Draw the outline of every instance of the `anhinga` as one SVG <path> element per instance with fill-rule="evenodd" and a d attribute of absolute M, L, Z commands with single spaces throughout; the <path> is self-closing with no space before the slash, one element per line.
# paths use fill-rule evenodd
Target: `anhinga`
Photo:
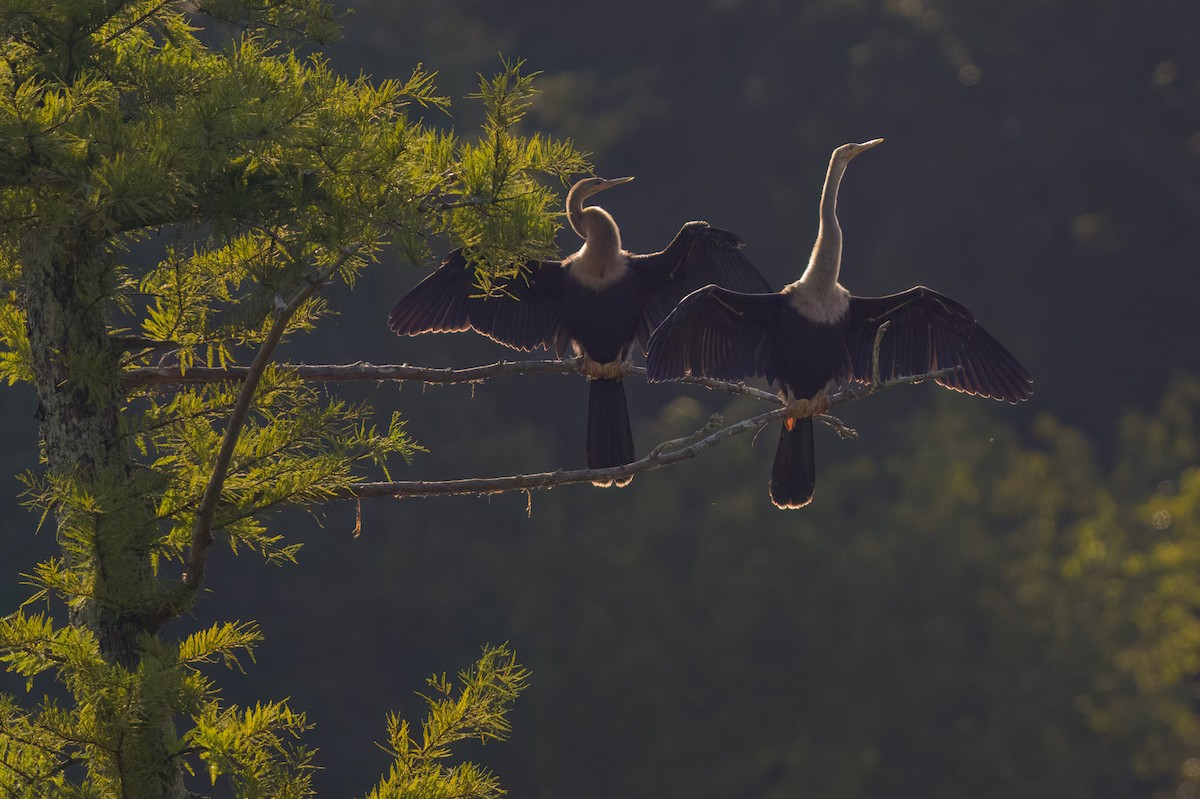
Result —
<path fill-rule="evenodd" d="M 632 254 L 622 249 L 619 228 L 603 208 L 582 204 L 589 196 L 634 179 L 590 177 L 576 182 L 568 193 L 566 205 L 569 225 L 585 241 L 578 251 L 560 261 L 530 261 L 524 274 L 505 285 L 502 294 L 479 297 L 474 268 L 460 248 L 450 253 L 440 267 L 409 292 L 390 313 L 389 328 L 400 335 L 473 330 L 516 349 L 552 348 L 560 358 L 571 346 L 582 359 L 582 369 L 590 384 L 587 448 L 588 468 L 606 468 L 633 462 L 635 455 L 623 385 L 624 365 L 636 340 L 644 351 L 651 333 L 681 298 L 696 288 L 712 283 L 743 291 L 771 291 L 770 286 L 740 251 L 741 241 L 734 235 L 699 221 L 685 224 L 667 248 L 654 254 Z"/>
<path fill-rule="evenodd" d="M 879 344 L 879 379 L 921 374 L 951 367 L 959 368 L 936 379 L 939 384 L 954 390 L 1016 403 L 1032 395 L 1031 378 L 1018 361 L 976 322 L 971 312 L 959 303 L 922 286 L 884 297 L 855 297 L 838 283 L 843 238 L 836 215 L 837 189 L 851 159 L 882 142 L 882 138 L 859 144 L 846 144 L 833 151 L 823 189 L 817 238 L 803 276 L 777 293 L 741 293 L 714 286 L 703 287 L 685 298 L 658 328 L 649 342 L 648 375 L 651 381 L 671 380 L 694 374 L 733 381 L 760 374 L 779 385 L 788 410 L 774 460 L 770 485 L 771 500 L 779 507 L 796 508 L 811 502 L 815 483 L 812 416 L 828 411 L 827 386 L 849 380 L 868 382 L 873 378 L 873 347 L 879 327 L 890 322 Z"/>

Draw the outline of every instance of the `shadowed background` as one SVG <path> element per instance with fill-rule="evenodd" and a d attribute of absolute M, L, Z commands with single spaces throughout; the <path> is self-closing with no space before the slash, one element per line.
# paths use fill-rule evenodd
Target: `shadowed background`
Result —
<path fill-rule="evenodd" d="M 514 713 L 512 741 L 479 752 L 514 796 L 870 797 L 1195 795 L 1200 744 L 1193 686 L 1200 662 L 1193 610 L 1200 602 L 1200 480 L 1197 469 L 1200 346 L 1194 312 L 1200 288 L 1200 8 L 1191 2 L 834 0 L 801 3 L 704 0 L 679 13 L 641 1 L 604 4 L 361 1 L 329 55 L 336 69 L 386 79 L 429 65 L 465 123 L 479 110 L 462 97 L 506 55 L 545 72 L 529 126 L 573 138 L 606 177 L 635 174 L 638 181 L 602 195 L 631 251 L 659 250 L 691 218 L 738 232 L 749 256 L 776 287 L 799 276 L 815 235 L 821 179 L 834 146 L 884 136 L 886 143 L 852 163 L 841 191 L 844 286 L 874 296 L 924 283 L 964 303 L 1034 374 L 1034 400 L 1016 409 L 925 387 L 901 389 L 846 407 L 841 415 L 863 438 L 847 443 L 818 428 L 820 479 L 813 507 L 788 514 L 771 508 L 765 490 L 774 435 L 727 442 L 694 462 L 639 478 L 624 491 L 569 488 L 526 496 L 367 502 L 361 538 L 353 541 L 354 507 L 332 505 L 320 526 L 306 515 L 282 516 L 280 528 L 305 544 L 298 567 L 276 570 L 214 551 L 202 619 L 259 618 L 267 637 L 254 667 L 227 680 L 233 700 L 288 696 L 311 716 L 323 795 L 361 794 L 388 760 L 371 742 L 383 738 L 386 710 L 417 716 L 423 677 L 469 664 L 483 642 L 509 640 L 534 677 Z M 575 376 L 505 378 L 476 388 L 371 387 L 346 391 L 403 413 L 429 452 L 396 478 L 482 476 L 582 465 L 586 384 Z M 390 306 L 431 267 L 388 260 L 333 300 L 343 315 L 288 352 L 294 359 L 464 366 L 512 356 L 470 335 L 395 339 L 384 326 Z M 628 391 L 638 451 L 701 426 L 711 411 L 747 415 L 758 407 L 693 388 L 632 383 Z M 53 537 L 12 502 L 20 484 L 10 480 L 0 554 L 11 578 L 51 551 Z M 36 444 L 31 391 L 3 393 L 6 475 L 31 467 Z M 0 596 L 11 609 L 22 590 L 6 577 Z"/>

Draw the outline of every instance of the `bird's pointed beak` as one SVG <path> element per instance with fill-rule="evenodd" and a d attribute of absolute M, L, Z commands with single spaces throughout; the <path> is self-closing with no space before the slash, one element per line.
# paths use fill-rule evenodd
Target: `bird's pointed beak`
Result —
<path fill-rule="evenodd" d="M 627 183 L 634 180 L 634 176 L 630 176 L 612 179 L 607 179 L 595 188 L 595 193 L 611 188 L 615 186 Z"/>
<path fill-rule="evenodd" d="M 862 143 L 859 146 L 865 150 L 874 147 L 883 142 L 884 142 L 884 138 L 878 138 Z"/>

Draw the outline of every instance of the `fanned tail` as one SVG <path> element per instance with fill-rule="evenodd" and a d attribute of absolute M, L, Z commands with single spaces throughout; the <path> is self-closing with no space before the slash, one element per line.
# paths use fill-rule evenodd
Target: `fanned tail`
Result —
<path fill-rule="evenodd" d="M 588 467 L 594 469 L 621 466 L 636 460 L 623 382 L 619 380 L 594 379 L 589 381 L 590 388 L 588 418 L 587 461 Z M 614 484 L 624 486 L 633 478 L 627 477 L 613 481 L 596 481 L 594 485 L 605 486 Z"/>
<path fill-rule="evenodd" d="M 789 430 L 786 422 L 782 427 L 771 474 L 770 495 L 772 502 L 779 508 L 800 508 L 811 502 L 815 487 L 815 458 L 813 436 L 813 422 L 811 417 L 795 419 L 795 425 Z"/>

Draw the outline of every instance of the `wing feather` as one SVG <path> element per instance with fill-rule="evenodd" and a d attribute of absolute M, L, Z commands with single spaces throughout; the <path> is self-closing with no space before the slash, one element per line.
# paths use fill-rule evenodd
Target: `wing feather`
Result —
<path fill-rule="evenodd" d="M 877 330 L 885 322 L 891 322 L 881 341 L 879 359 L 880 378 L 885 379 L 922 374 L 940 369 L 960 367 L 955 371 L 936 379 L 939 384 L 957 391 L 1016 403 L 1032 395 L 1032 379 L 1018 360 L 982 327 L 966 307 L 925 287 L 919 286 L 904 292 L 877 298 L 851 297 L 845 346 L 853 378 L 866 383 L 872 378 L 873 345 Z"/>
<path fill-rule="evenodd" d="M 741 251 L 742 241 L 734 234 L 700 221 L 692 221 L 683 226 L 667 248 L 657 253 L 630 256 L 630 265 L 641 280 L 643 294 L 642 321 L 639 332 L 644 349 L 650 335 L 672 311 L 680 300 L 701 287 L 715 285 L 747 294 L 770 293 L 773 289 L 753 264 Z"/>
<path fill-rule="evenodd" d="M 710 284 L 697 290 L 683 299 L 657 328 L 650 340 L 647 358 L 647 375 L 651 381 L 667 381 L 695 375 L 733 381 L 766 373 L 770 338 L 775 326 L 778 312 L 784 301 L 780 294 L 751 294 L 732 291 Z"/>
<path fill-rule="evenodd" d="M 447 256 L 440 267 L 423 280 L 398 302 L 389 316 L 389 329 L 400 335 L 414 335 L 430 332 L 458 332 L 470 329 L 508 346 L 526 351 L 541 347 L 554 348 L 563 322 L 562 283 L 562 266 L 558 261 L 530 261 L 524 274 L 510 281 L 494 296 L 482 297 L 476 283 L 474 265 L 467 261 L 461 249 L 456 249 Z"/>

